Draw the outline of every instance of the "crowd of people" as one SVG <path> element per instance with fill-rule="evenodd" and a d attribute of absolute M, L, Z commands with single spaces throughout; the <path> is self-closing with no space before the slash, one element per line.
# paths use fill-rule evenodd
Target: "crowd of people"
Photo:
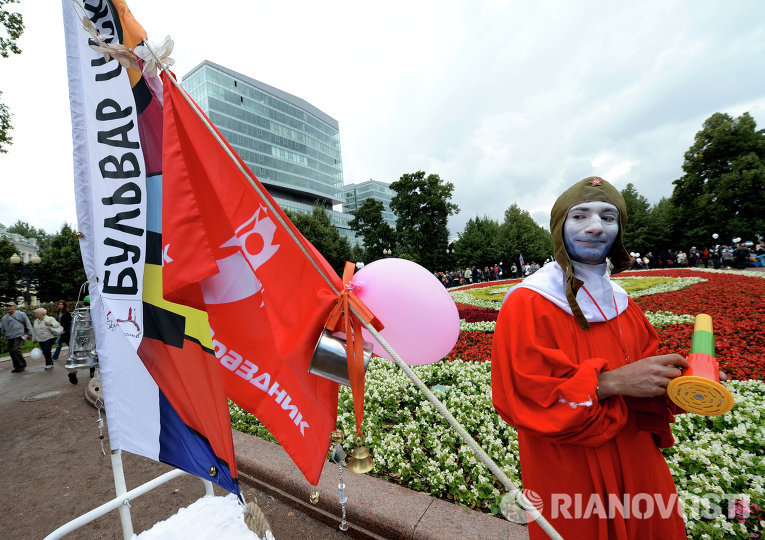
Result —
<path fill-rule="evenodd" d="M 482 269 L 474 265 L 463 270 L 452 270 L 433 272 L 437 279 L 447 288 L 506 279 L 515 279 L 529 276 L 541 268 L 537 262 L 533 261 L 529 264 L 525 264 L 521 266 L 514 263 L 510 266 L 509 270 L 504 269 L 502 261 L 492 266 L 486 266 Z"/>
<path fill-rule="evenodd" d="M 63 344 L 69 344 L 72 318 L 66 301 L 60 300 L 57 305 L 55 317 L 48 315 L 45 308 L 39 307 L 34 310 L 34 321 L 30 320 L 25 312 L 17 309 L 18 305 L 13 301 L 6 302 L 6 313 L 0 321 L 0 329 L 8 341 L 10 354 L 13 364 L 12 373 L 19 373 L 25 370 L 27 366 L 21 347 L 24 340 L 31 340 L 40 347 L 45 363 L 43 370 L 49 370 L 54 367 L 54 363 L 59 357 Z"/>
<path fill-rule="evenodd" d="M 761 241 L 757 243 L 743 243 L 735 246 L 727 245 L 719 245 L 698 249 L 694 246 L 687 251 L 670 249 L 659 251 L 656 256 L 651 250 L 645 254 L 630 252 L 631 261 L 630 270 L 698 267 L 720 269 L 743 269 L 752 264 L 765 266 L 765 244 Z M 528 264 L 512 264 L 508 270 L 504 269 L 502 262 L 482 268 L 473 265 L 462 270 L 458 269 L 434 272 L 437 279 L 447 288 L 506 279 L 515 279 L 528 277 L 538 271 L 541 267 L 535 260 Z M 550 262 L 551 258 L 544 262 Z"/>
<path fill-rule="evenodd" d="M 662 251 L 655 255 L 650 251 L 643 255 L 634 252 L 630 253 L 632 260 L 630 269 L 648 268 L 699 267 L 719 269 L 724 268 L 745 269 L 751 262 L 765 267 L 765 244 L 760 241 L 756 244 L 720 245 L 698 249 L 694 245 L 687 253 L 681 250 L 675 251 L 671 249 Z"/>

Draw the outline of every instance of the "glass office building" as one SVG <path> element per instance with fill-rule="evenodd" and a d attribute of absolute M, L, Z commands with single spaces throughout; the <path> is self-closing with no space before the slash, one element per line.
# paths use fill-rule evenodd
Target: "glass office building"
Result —
<path fill-rule="evenodd" d="M 365 200 L 370 198 L 383 202 L 383 209 L 382 216 L 386 223 L 395 229 L 396 223 L 396 218 L 390 207 L 390 203 L 395 193 L 387 183 L 371 180 L 362 182 L 355 184 L 347 184 L 344 188 L 344 205 L 343 207 L 346 212 L 352 212 L 358 209 L 364 204 Z"/>
<path fill-rule="evenodd" d="M 209 61 L 205 60 L 184 76 L 182 85 L 197 103 L 270 193 L 283 210 L 311 213 L 316 201 L 324 204 L 335 227 L 353 243 L 354 237 L 348 225 L 353 216 L 332 210 L 334 205 L 343 203 L 343 176 L 338 121 L 304 100 L 271 86 Z"/>

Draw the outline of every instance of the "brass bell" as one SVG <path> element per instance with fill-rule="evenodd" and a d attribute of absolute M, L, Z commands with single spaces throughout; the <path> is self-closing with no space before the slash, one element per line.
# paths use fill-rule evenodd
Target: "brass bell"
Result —
<path fill-rule="evenodd" d="M 347 466 L 348 469 L 357 474 L 364 474 L 373 469 L 374 464 L 369 451 L 363 444 L 363 438 L 358 436 L 356 440 L 357 446 L 352 451 Z"/>

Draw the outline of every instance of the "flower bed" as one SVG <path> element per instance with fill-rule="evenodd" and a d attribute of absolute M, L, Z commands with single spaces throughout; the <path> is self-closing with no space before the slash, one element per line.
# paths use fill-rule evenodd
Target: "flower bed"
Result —
<path fill-rule="evenodd" d="M 762 509 L 765 502 L 765 460 L 762 455 L 765 442 L 765 385 L 760 381 L 733 381 L 727 385 L 737 404 L 732 411 L 722 416 L 708 417 L 690 414 L 678 415 L 672 429 L 677 445 L 663 451 L 676 484 L 679 497 L 685 504 L 687 533 L 693 538 L 758 538 L 765 524 Z M 719 506 L 722 512 L 716 512 L 713 505 Z"/>
<path fill-rule="evenodd" d="M 708 281 L 692 285 L 686 289 L 641 297 L 635 301 L 645 310 L 667 310 L 674 313 L 689 314 L 707 313 L 712 317 L 715 337 L 715 354 L 723 370 L 735 379 L 765 379 L 765 293 L 765 281 L 760 274 L 750 273 L 743 275 L 739 273 L 707 272 L 701 273 L 697 269 L 654 272 L 659 275 L 683 278 L 703 275 Z M 688 355 L 692 325 L 668 325 L 658 331 L 661 341 L 661 352 L 676 352 L 682 355 Z"/>
<path fill-rule="evenodd" d="M 687 355 L 689 351 L 694 317 L 700 313 L 708 313 L 713 319 L 717 360 L 729 377 L 743 380 L 752 378 L 761 380 L 765 378 L 765 364 L 762 360 L 765 349 L 765 275 L 761 273 L 687 269 L 683 270 L 658 270 L 620 273 L 615 280 L 627 289 L 630 295 L 645 312 L 650 321 L 656 328 L 660 338 L 660 352 Z M 494 312 L 501 307 L 501 303 L 476 299 L 469 291 L 479 287 L 493 287 L 506 282 L 490 282 L 483 284 L 472 285 L 450 291 L 458 306 L 461 320 L 474 323 L 497 320 Z M 672 281 L 645 288 L 639 287 L 639 279 L 648 277 L 672 278 Z M 490 332 L 489 326 L 466 326 L 462 323 L 464 330 Z"/>
<path fill-rule="evenodd" d="M 748 537 L 749 533 L 762 530 L 758 509 L 764 507 L 763 482 L 765 470 L 762 447 L 765 442 L 765 389 L 760 381 L 733 381 L 727 384 L 738 407 L 723 417 L 710 418 L 687 414 L 678 416 L 674 427 L 675 447 L 664 451 L 684 506 L 688 533 L 693 539 L 707 533 L 710 538 Z M 364 432 L 375 462 L 372 475 L 483 511 L 497 514 L 504 488 L 393 362 L 374 357 L 370 363 L 366 379 Z M 432 388 L 439 398 L 484 450 L 516 485 L 521 485 L 516 431 L 496 415 L 491 402 L 490 364 L 456 360 L 412 368 L 426 385 Z M 350 388 L 340 386 L 338 425 L 346 435 L 345 445 L 349 449 L 356 428 Z M 273 440 L 267 430 L 250 415 L 232 405 L 232 422 L 235 429 Z M 741 517 L 727 516 L 728 505 L 732 509 L 736 500 L 744 501 Z"/>
<path fill-rule="evenodd" d="M 763 379 L 763 333 L 765 280 L 750 275 L 676 270 L 626 273 L 626 277 L 658 276 L 687 279 L 660 284 L 635 300 L 645 310 L 661 339 L 660 352 L 688 353 L 695 314 L 705 312 L 713 317 L 717 357 L 734 381 L 726 383 L 736 402 L 734 410 L 720 417 L 705 417 L 689 414 L 679 415 L 673 429 L 677 444 L 664 452 L 684 505 L 688 535 L 694 538 L 748 538 L 762 532 L 765 502 L 765 385 Z M 480 510 L 497 513 L 504 489 L 394 363 L 374 357 L 367 371 L 364 430 L 376 464 L 371 474 Z M 462 331 L 455 349 L 441 362 L 412 368 L 508 476 L 520 486 L 516 431 L 500 419 L 491 404 L 490 355 L 498 302 L 477 301 L 469 292 L 471 288 L 500 286 L 504 282 L 491 282 L 449 290 L 458 303 Z M 350 448 L 355 426 L 350 388 L 340 387 L 338 423 Z M 232 405 L 234 428 L 271 438 L 267 431 L 251 416 Z"/>

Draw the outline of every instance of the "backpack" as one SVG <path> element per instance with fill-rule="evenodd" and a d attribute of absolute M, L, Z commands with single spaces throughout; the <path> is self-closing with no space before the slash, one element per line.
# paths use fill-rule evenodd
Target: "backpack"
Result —
<path fill-rule="evenodd" d="M 48 329 L 53 335 L 58 336 L 62 335 L 64 331 L 64 329 L 63 325 L 59 324 L 60 325 L 56 326 L 51 325 Z M 46 317 L 47 320 L 49 318 L 53 320 L 52 322 L 57 322 L 56 320 L 51 317 Z"/>

